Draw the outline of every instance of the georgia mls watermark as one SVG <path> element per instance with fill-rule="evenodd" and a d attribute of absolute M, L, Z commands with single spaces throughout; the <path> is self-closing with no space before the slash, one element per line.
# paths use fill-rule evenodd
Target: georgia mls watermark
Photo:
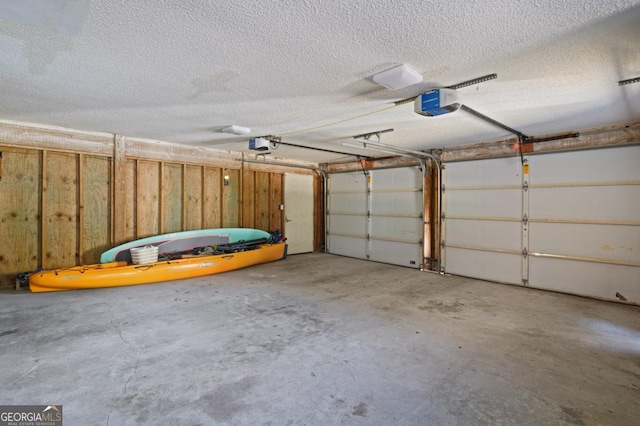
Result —
<path fill-rule="evenodd" d="M 0 405 L 0 426 L 62 426 L 63 422 L 62 411 L 62 405 Z"/>

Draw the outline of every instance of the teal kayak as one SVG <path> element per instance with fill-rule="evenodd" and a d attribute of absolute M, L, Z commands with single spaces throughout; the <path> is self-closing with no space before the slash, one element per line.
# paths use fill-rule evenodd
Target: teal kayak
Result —
<path fill-rule="evenodd" d="M 268 239 L 272 236 L 268 232 L 256 229 L 248 228 L 217 228 L 213 229 L 207 229 L 169 233 L 148 237 L 128 242 L 113 248 L 102 253 L 100 257 L 100 263 L 106 263 L 118 261 L 131 261 L 131 249 L 149 246 L 157 246 L 159 254 L 170 254 L 193 249 L 199 247 L 203 247 L 264 239 Z"/>

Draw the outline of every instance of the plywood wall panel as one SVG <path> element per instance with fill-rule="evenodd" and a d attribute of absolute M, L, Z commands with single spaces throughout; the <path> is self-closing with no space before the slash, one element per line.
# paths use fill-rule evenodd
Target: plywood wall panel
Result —
<path fill-rule="evenodd" d="M 284 203 L 283 192 L 284 184 L 283 179 L 284 175 L 280 174 L 272 173 L 270 177 L 269 222 L 269 227 L 266 231 L 277 231 L 284 232 L 283 212 L 279 207 Z"/>
<path fill-rule="evenodd" d="M 13 287 L 15 281 L 15 277 L 18 273 L 36 269 L 39 265 L 39 216 L 41 185 L 41 157 L 39 152 L 22 150 L 8 151 L 1 148 L 3 155 L 2 177 L 0 184 L 0 287 L 5 288 Z"/>
<path fill-rule="evenodd" d="M 130 241 L 136 239 L 137 232 L 136 223 L 137 214 L 136 209 L 137 180 L 136 177 L 136 160 L 127 160 L 123 168 L 125 186 L 124 227 L 123 241 L 116 241 L 115 245 L 120 244 L 126 241 Z"/>
<path fill-rule="evenodd" d="M 42 267 L 46 269 L 64 267 L 76 265 L 79 260 L 78 245 L 79 229 L 78 231 L 79 202 L 78 155 L 74 154 L 48 152 L 44 158 L 46 163 L 44 168 L 45 172 L 43 189 L 42 210 L 43 227 L 44 233 L 42 240 L 42 251 L 44 255 L 42 261 Z"/>
<path fill-rule="evenodd" d="M 226 169 L 224 172 L 223 183 L 223 207 L 222 205 L 223 220 L 222 227 L 240 227 L 240 199 L 241 195 L 240 174 L 239 170 Z M 228 177 L 227 184 L 224 184 L 225 177 Z"/>
<path fill-rule="evenodd" d="M 255 172 L 244 169 L 243 172 L 242 184 L 243 182 L 242 197 L 242 227 L 254 228 L 255 220 Z"/>
<path fill-rule="evenodd" d="M 183 216 L 183 166 L 179 164 L 164 163 L 163 165 L 162 184 L 162 209 L 163 225 L 160 232 L 164 233 L 177 232 L 182 230 Z"/>
<path fill-rule="evenodd" d="M 137 189 L 136 194 L 136 227 L 137 233 L 136 238 L 140 238 L 160 234 L 160 229 L 159 221 L 160 217 L 160 163 L 139 160 L 137 164 L 136 185 Z"/>
<path fill-rule="evenodd" d="M 185 230 L 193 230 L 202 229 L 203 217 L 202 199 L 203 193 L 203 168 L 199 166 L 186 165 L 185 169 L 184 186 L 184 202 L 185 200 L 184 212 Z"/>
<path fill-rule="evenodd" d="M 220 228 L 222 223 L 221 202 L 222 204 L 221 193 L 222 179 L 221 175 L 222 171 L 218 168 L 208 167 L 204 167 L 203 174 L 203 197 L 202 201 L 203 205 L 203 228 Z"/>
<path fill-rule="evenodd" d="M 13 288 L 18 273 L 41 268 L 55 268 L 97 262 L 103 251 L 117 244 L 161 233 L 191 229 L 245 226 L 267 230 L 282 229 L 283 216 L 280 208 L 284 192 L 282 171 L 261 166 L 259 170 L 247 167 L 234 168 L 223 162 L 219 164 L 183 162 L 177 159 L 170 160 L 132 155 L 130 139 L 116 135 L 105 142 L 110 148 L 98 154 L 76 146 L 60 149 L 43 147 L 27 144 L 25 148 L 5 145 L 0 148 L 4 155 L 2 179 L 0 185 L 0 288 Z M 224 175 L 230 177 L 224 186 Z"/>
<path fill-rule="evenodd" d="M 110 231 L 111 217 L 110 196 L 111 174 L 111 162 L 109 158 L 92 156 L 83 156 L 82 174 L 81 176 L 82 188 L 81 212 L 82 222 L 81 236 L 82 248 L 79 260 L 81 264 L 98 262 L 101 253 L 110 248 Z"/>
<path fill-rule="evenodd" d="M 255 172 L 255 228 L 268 231 L 270 227 L 269 223 L 270 217 L 269 211 L 270 203 L 270 199 L 269 195 L 270 189 L 270 175 L 266 172 Z"/>

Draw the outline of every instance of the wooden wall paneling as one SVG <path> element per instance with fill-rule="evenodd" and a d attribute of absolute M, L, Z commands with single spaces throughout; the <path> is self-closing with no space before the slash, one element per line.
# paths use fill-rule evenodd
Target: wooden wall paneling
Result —
<path fill-rule="evenodd" d="M 203 167 L 199 166 L 185 165 L 183 191 L 185 195 L 184 210 L 184 230 L 193 230 L 202 229 L 203 221 L 202 213 L 203 213 L 202 203 L 203 185 Z"/>
<path fill-rule="evenodd" d="M 41 183 L 40 181 L 41 193 L 39 210 L 40 220 L 39 226 L 40 224 L 39 242 L 39 251 L 40 267 L 43 267 L 44 263 L 45 253 L 44 237 L 46 234 L 46 222 L 44 216 L 45 206 L 46 200 L 44 195 L 46 194 L 47 190 L 47 181 L 46 177 L 47 171 L 47 151 L 43 150 L 41 153 Z"/>
<path fill-rule="evenodd" d="M 242 198 L 242 226 L 248 228 L 254 228 L 255 222 L 255 172 L 245 169 L 242 170 L 243 176 L 242 183 L 243 181 Z"/>
<path fill-rule="evenodd" d="M 162 186 L 162 206 L 163 226 L 160 233 L 166 233 L 182 231 L 183 221 L 183 168 L 182 164 L 163 163 Z"/>
<path fill-rule="evenodd" d="M 141 238 L 156 235 L 161 233 L 160 228 L 160 163 L 151 161 L 137 160 L 136 172 L 136 238 Z"/>
<path fill-rule="evenodd" d="M 160 161 L 159 164 L 159 199 L 158 203 L 159 207 L 159 228 L 158 233 L 164 233 L 165 225 L 165 210 L 164 206 L 165 198 L 165 169 L 164 162 Z"/>
<path fill-rule="evenodd" d="M 212 167 L 204 167 L 203 174 L 203 196 L 202 200 L 203 208 L 203 228 L 220 228 L 222 225 L 222 217 L 221 206 L 222 202 L 221 193 L 222 182 L 221 173 L 221 169 Z"/>
<path fill-rule="evenodd" d="M 0 139 L 6 145 L 22 149 L 29 149 L 53 151 L 62 151 L 70 153 L 84 153 L 92 155 L 112 156 L 112 134 L 83 131 L 51 126 L 11 122 L 11 123 L 0 121 Z"/>
<path fill-rule="evenodd" d="M 115 245 L 128 241 L 135 240 L 137 233 L 137 214 L 136 210 L 137 188 L 137 161 L 130 159 L 125 161 L 122 167 L 124 175 L 124 226 L 122 232 L 122 240 L 117 240 Z"/>
<path fill-rule="evenodd" d="M 111 194 L 111 246 L 118 245 L 130 239 L 127 227 L 127 190 L 127 181 L 128 173 L 126 155 L 126 140 L 124 136 L 120 135 L 114 135 L 113 146 L 113 158 Z"/>
<path fill-rule="evenodd" d="M 78 153 L 76 162 L 77 170 L 76 174 L 78 178 L 77 181 L 77 213 L 76 211 L 77 221 L 76 225 L 77 245 L 76 249 L 77 257 L 77 264 L 83 264 L 83 258 L 82 254 L 84 250 L 84 237 L 83 233 L 84 227 L 84 182 L 83 178 L 84 160 L 84 153 Z"/>
<path fill-rule="evenodd" d="M 80 185 L 81 191 L 80 201 L 81 205 L 80 216 L 80 264 L 93 263 L 98 263 L 101 253 L 111 247 L 110 239 L 111 231 L 111 211 L 110 200 L 111 176 L 110 172 L 111 164 L 110 158 L 82 155 L 80 163 Z"/>
<path fill-rule="evenodd" d="M 284 218 L 283 211 L 279 208 L 284 202 L 284 175 L 277 173 L 271 173 L 270 177 L 269 222 L 269 227 L 267 231 L 272 232 L 277 230 L 283 233 L 284 231 Z"/>
<path fill-rule="evenodd" d="M 205 216 L 206 214 L 205 209 L 205 205 L 206 189 L 205 185 L 206 181 L 205 182 L 206 176 L 206 167 L 201 165 L 200 170 L 200 187 L 201 191 L 200 196 L 200 205 L 201 209 L 200 214 L 201 219 L 200 228 L 202 229 L 206 229 L 205 220 Z"/>
<path fill-rule="evenodd" d="M 223 220 L 222 227 L 240 227 L 240 190 L 241 186 L 240 181 L 240 171 L 232 169 L 225 169 L 223 179 L 223 187 L 222 199 L 223 203 L 222 210 Z M 225 179 L 227 182 L 225 185 Z"/>
<path fill-rule="evenodd" d="M 266 172 L 255 172 L 255 200 L 254 204 L 255 214 L 255 228 L 268 231 L 270 227 L 270 215 L 269 211 L 270 205 L 270 175 Z"/>
<path fill-rule="evenodd" d="M 44 253 L 42 260 L 42 267 L 46 269 L 65 267 L 75 265 L 79 262 L 77 249 L 78 245 L 78 208 L 79 204 L 78 195 L 78 155 L 65 153 L 49 152 L 45 155 L 46 163 L 44 167 L 44 181 L 46 185 L 43 189 L 43 205 L 42 220 L 45 224 L 42 236 L 42 249 Z"/>
<path fill-rule="evenodd" d="M 41 190 L 42 177 L 41 172 L 42 163 L 40 151 L 30 150 L 7 149 L 0 147 L 3 152 L 3 175 L 0 183 L 0 236 L 0 288 L 12 288 L 15 283 L 15 277 L 18 273 L 34 270 L 40 266 L 39 245 Z"/>

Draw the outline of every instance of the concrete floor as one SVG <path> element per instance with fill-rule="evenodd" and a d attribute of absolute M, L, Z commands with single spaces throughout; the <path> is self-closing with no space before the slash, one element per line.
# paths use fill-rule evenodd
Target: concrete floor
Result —
<path fill-rule="evenodd" d="M 1 294 L 0 299 L 0 404 L 63 404 L 65 425 L 126 425 L 130 424 L 197 425 L 227 424 L 254 425 L 630 425 L 640 423 L 640 308 L 408 269 L 322 254 L 308 254 L 221 275 L 170 283 L 98 290 L 35 294 Z"/>

